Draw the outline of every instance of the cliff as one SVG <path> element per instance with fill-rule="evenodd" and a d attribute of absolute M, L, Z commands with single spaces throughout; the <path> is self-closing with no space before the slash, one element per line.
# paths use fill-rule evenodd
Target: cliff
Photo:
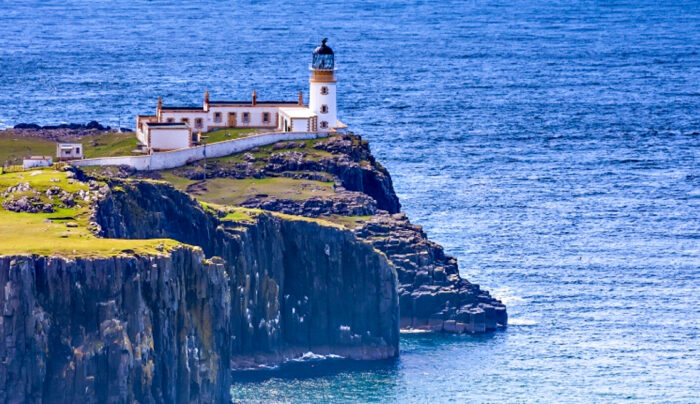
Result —
<path fill-rule="evenodd" d="M 355 135 L 334 135 L 325 139 L 303 142 L 283 142 L 237 156 L 209 161 L 206 168 L 208 177 L 236 180 L 221 183 L 232 193 L 247 180 L 257 178 L 269 179 L 290 178 L 298 180 L 300 190 L 313 185 L 314 181 L 331 181 L 335 190 L 332 194 L 290 197 L 286 194 L 276 193 L 274 188 L 252 188 L 243 196 L 229 202 L 242 206 L 311 217 L 319 217 L 345 224 L 349 223 L 356 236 L 386 254 L 397 270 L 399 282 L 401 328 L 439 331 L 453 333 L 481 333 L 495 330 L 507 324 L 506 306 L 484 290 L 460 276 L 456 258 L 446 255 L 442 247 L 429 239 L 420 226 L 413 225 L 404 213 L 400 213 L 400 206 L 389 172 L 374 158 L 366 141 Z M 202 166 L 192 165 L 175 170 L 173 174 L 190 179 L 202 178 Z M 203 186 L 195 182 L 183 190 L 206 200 L 213 190 L 202 192 Z"/>
<path fill-rule="evenodd" d="M 359 359 L 387 358 L 398 355 L 398 301 L 395 271 L 382 254 L 355 238 L 351 232 L 325 223 L 260 213 L 241 222 L 216 216 L 170 186 L 146 182 L 126 182 L 115 185 L 93 206 L 92 223 L 104 237 L 142 238 L 167 237 L 187 243 L 156 255 L 125 251 L 113 256 L 75 256 L 0 255 L 0 332 L 5 342 L 0 348 L 4 363 L 0 367 L 0 402 L 170 402 L 221 402 L 227 400 L 231 377 L 230 369 L 278 363 L 310 351 Z"/>

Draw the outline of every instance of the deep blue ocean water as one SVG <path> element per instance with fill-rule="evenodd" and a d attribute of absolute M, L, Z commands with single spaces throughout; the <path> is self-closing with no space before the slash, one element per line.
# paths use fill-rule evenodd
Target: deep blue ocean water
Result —
<path fill-rule="evenodd" d="M 24 122 L 51 123 L 95 120 L 132 127 L 135 114 L 153 112 L 159 94 L 168 105 L 201 103 L 205 88 L 216 98 L 245 98 L 256 88 L 261 99 L 295 99 L 298 89 L 306 90 L 310 52 L 324 36 L 337 53 L 340 118 L 370 141 L 373 151 L 390 170 L 406 213 L 460 261 L 462 274 L 506 301 L 511 325 L 504 331 L 486 336 L 403 335 L 399 361 L 368 364 L 296 364 L 268 374 L 241 375 L 231 391 L 236 399 L 302 402 L 382 401 L 387 402 L 610 402 L 627 401 L 700 402 L 700 1 L 409 1 L 237 2 L 93 1 L 0 1 L 0 126 Z"/>

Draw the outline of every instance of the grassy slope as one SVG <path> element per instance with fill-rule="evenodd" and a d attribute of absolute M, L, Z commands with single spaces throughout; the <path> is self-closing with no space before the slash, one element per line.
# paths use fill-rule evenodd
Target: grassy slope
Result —
<path fill-rule="evenodd" d="M 257 195 L 268 195 L 279 199 L 302 200 L 315 196 L 328 196 L 334 193 L 332 182 L 324 182 L 308 180 L 300 180 L 282 177 L 270 177 L 259 179 L 252 178 L 246 179 L 215 178 L 206 181 L 202 188 L 198 187 L 196 191 L 190 193 L 202 201 L 223 205 L 235 205 Z"/>
<path fill-rule="evenodd" d="M 171 249 L 180 244 L 174 240 L 164 239 L 137 240 L 96 238 L 88 229 L 89 209 L 85 202 L 72 208 L 58 208 L 52 213 L 17 213 L 0 208 L 0 255 L 32 254 L 69 256 L 73 257 L 112 256 L 122 253 L 137 254 L 158 254 Z M 87 190 L 87 185 L 76 181 L 70 184 L 65 172 L 46 169 L 0 175 L 0 191 L 4 192 L 9 187 L 26 181 L 34 188 L 44 193 L 50 186 L 58 186 L 71 193 L 81 190 Z M 69 223 L 78 227 L 68 227 Z M 51 179 L 59 179 L 52 183 Z"/>
<path fill-rule="evenodd" d="M 21 165 L 24 157 L 31 155 L 42 155 L 55 156 L 56 146 L 54 142 L 38 137 L 19 136 L 13 135 L 8 132 L 4 131 L 0 133 L 0 166 L 4 163 L 10 165 Z"/>
<path fill-rule="evenodd" d="M 212 143 L 235 139 L 243 137 L 247 134 L 252 133 L 256 131 L 255 129 L 233 128 L 226 128 L 214 130 L 201 135 L 206 138 L 207 143 Z"/>
<path fill-rule="evenodd" d="M 52 141 L 39 137 L 33 136 L 19 136 L 6 131 L 0 132 L 0 166 L 4 163 L 11 165 L 21 165 L 23 158 L 29 155 L 47 155 L 55 158 L 56 152 L 56 143 Z M 96 135 L 90 135 L 73 141 L 83 144 L 85 158 L 129 155 L 134 154 L 133 151 L 139 144 L 134 132 L 125 133 L 109 132 Z"/>
<path fill-rule="evenodd" d="M 84 144 L 84 158 L 121 156 L 135 154 L 133 152 L 137 147 L 139 143 L 134 132 L 123 133 L 112 132 L 96 135 L 87 136 L 76 141 Z"/>
<path fill-rule="evenodd" d="M 190 188 L 188 193 L 205 204 L 211 205 L 230 213 L 223 220 L 238 222 L 245 222 L 253 220 L 256 210 L 233 206 L 262 193 L 278 199 L 304 200 L 314 196 L 329 196 L 333 194 L 333 177 L 329 173 L 327 182 L 294 179 L 283 177 L 269 177 L 261 179 L 237 179 L 219 178 L 207 180 L 204 190 L 197 186 Z M 331 153 L 313 148 L 314 144 L 326 139 L 312 139 L 292 142 L 296 144 L 304 143 L 304 147 L 276 149 L 271 145 L 261 147 L 255 152 L 249 152 L 258 159 L 267 159 L 273 153 L 296 151 L 303 153 L 308 159 L 315 160 L 334 156 Z M 338 225 L 352 229 L 371 219 L 371 216 L 353 216 L 331 215 L 317 219 L 324 223 Z M 162 179 L 172 184 L 178 189 L 184 192 L 188 191 L 188 186 L 197 182 L 177 175 L 178 169 L 160 171 Z M 244 162 L 243 153 L 232 155 L 209 160 L 217 164 L 238 163 Z M 290 218 L 299 218 L 295 216 L 286 215 Z M 285 145 L 290 142 L 280 142 Z"/>

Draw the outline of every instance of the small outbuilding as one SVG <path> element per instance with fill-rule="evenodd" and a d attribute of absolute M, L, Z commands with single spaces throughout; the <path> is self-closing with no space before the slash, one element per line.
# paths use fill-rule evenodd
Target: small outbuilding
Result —
<path fill-rule="evenodd" d="M 83 148 L 81 143 L 58 143 L 57 145 L 56 156 L 58 161 L 62 161 L 79 159 L 83 159 Z"/>
<path fill-rule="evenodd" d="M 30 156 L 23 159 L 23 169 L 27 169 L 39 167 L 48 167 L 52 165 L 53 161 L 51 156 Z"/>
<path fill-rule="evenodd" d="M 291 108 L 287 107 L 288 108 L 279 108 L 279 117 L 280 121 L 279 125 L 279 129 L 284 132 L 315 132 L 318 130 L 317 121 L 317 115 L 308 108 L 302 107 Z M 328 126 L 326 126 L 323 130 L 328 130 Z"/>

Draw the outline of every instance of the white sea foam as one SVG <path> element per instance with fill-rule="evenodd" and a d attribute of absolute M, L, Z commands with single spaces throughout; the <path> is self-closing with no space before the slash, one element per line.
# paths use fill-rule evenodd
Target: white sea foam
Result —
<path fill-rule="evenodd" d="M 315 361 L 329 359 L 344 359 L 344 357 L 339 355 L 332 354 L 324 355 L 313 353 L 315 352 L 308 351 L 301 356 L 291 360 L 295 362 L 300 362 Z"/>
<path fill-rule="evenodd" d="M 517 295 L 513 289 L 506 287 L 503 288 L 496 288 L 491 291 L 492 296 L 499 300 L 501 300 L 506 306 L 514 304 L 519 304 L 527 301 L 522 297 Z"/>
<path fill-rule="evenodd" d="M 431 331 L 432 330 L 414 329 L 402 329 L 401 328 L 400 333 L 405 334 L 417 334 L 430 333 Z"/>
<path fill-rule="evenodd" d="M 508 321 L 508 325 L 511 326 L 533 326 L 538 324 L 538 322 L 534 320 L 521 318 L 509 318 Z"/>

